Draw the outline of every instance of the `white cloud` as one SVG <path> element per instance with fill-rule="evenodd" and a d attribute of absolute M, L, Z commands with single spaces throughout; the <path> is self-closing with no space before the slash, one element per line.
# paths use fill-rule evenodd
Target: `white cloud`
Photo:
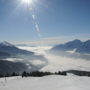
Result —
<path fill-rule="evenodd" d="M 40 55 L 43 55 L 48 61 L 47 65 L 40 70 L 44 71 L 48 71 L 55 72 L 60 70 L 64 71 L 62 70 L 69 70 L 73 69 L 80 70 L 85 70 L 89 71 L 90 69 L 90 60 L 80 59 L 82 58 L 77 58 L 73 57 L 75 58 L 63 56 L 51 54 L 49 53 L 44 52 L 52 47 L 49 46 L 45 47 L 47 46 L 43 47 L 45 46 L 42 47 L 23 47 L 25 48 L 20 47 L 23 49 L 29 50 L 34 52 Z M 37 65 L 38 64 L 42 64 L 45 62 L 41 61 L 43 62 L 37 60 L 36 62 L 36 60 L 32 63 Z"/>
<path fill-rule="evenodd" d="M 63 36 L 53 37 L 41 38 L 41 40 L 38 40 L 34 41 L 36 40 L 32 41 L 26 41 L 24 42 L 25 41 L 21 42 L 17 42 L 14 44 L 24 44 L 37 45 L 54 45 L 64 43 L 70 41 L 70 40 L 79 39 L 83 41 L 90 39 L 90 34 L 82 34 L 78 35 L 68 36 Z"/>

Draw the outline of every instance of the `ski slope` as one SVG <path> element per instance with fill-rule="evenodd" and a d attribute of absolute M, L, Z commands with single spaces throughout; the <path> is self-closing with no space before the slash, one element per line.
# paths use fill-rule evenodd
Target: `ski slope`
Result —
<path fill-rule="evenodd" d="M 7 78 L 7 80 L 6 82 L 4 78 L 2 78 L 0 80 L 0 90 L 90 90 L 90 77 L 81 77 L 73 75 L 66 76 L 52 75 L 51 76 L 37 77 L 29 77 L 25 78 L 17 77 Z"/>

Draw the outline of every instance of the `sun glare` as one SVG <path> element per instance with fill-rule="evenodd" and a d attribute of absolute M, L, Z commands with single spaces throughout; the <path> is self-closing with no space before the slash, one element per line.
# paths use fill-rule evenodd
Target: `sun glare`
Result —
<path fill-rule="evenodd" d="M 22 0 L 23 2 L 23 3 L 27 4 L 31 4 L 32 2 L 32 0 Z"/>

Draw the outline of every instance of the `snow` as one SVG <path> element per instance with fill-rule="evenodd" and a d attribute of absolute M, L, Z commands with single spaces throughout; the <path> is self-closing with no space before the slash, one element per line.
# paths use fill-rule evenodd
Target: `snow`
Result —
<path fill-rule="evenodd" d="M 71 54 L 76 53 L 77 48 L 76 50 L 76 48 L 70 51 L 65 51 Z"/>
<path fill-rule="evenodd" d="M 9 47 L 15 46 L 11 44 L 6 41 L 4 41 L 0 43 L 0 45 L 9 46 L 11 46 Z"/>
<path fill-rule="evenodd" d="M 90 90 L 90 77 L 86 77 L 72 76 L 64 76 L 54 75 L 50 75 L 52 76 L 37 77 L 31 77 L 23 78 L 19 77 L 7 78 L 7 82 L 5 84 L 4 78 L 0 79 L 0 90 Z"/>

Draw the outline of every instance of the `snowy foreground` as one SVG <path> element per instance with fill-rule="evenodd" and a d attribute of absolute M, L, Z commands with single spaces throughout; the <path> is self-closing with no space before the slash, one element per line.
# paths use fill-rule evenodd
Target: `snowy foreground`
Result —
<path fill-rule="evenodd" d="M 90 77 L 82 77 L 71 75 L 73 76 L 68 75 L 70 76 L 61 76 L 55 75 L 57 76 L 53 75 L 50 75 L 52 76 L 37 77 L 31 77 L 25 78 L 17 77 L 7 78 L 7 79 L 6 83 L 4 78 L 1 78 L 0 81 L 0 90 L 90 90 Z"/>

